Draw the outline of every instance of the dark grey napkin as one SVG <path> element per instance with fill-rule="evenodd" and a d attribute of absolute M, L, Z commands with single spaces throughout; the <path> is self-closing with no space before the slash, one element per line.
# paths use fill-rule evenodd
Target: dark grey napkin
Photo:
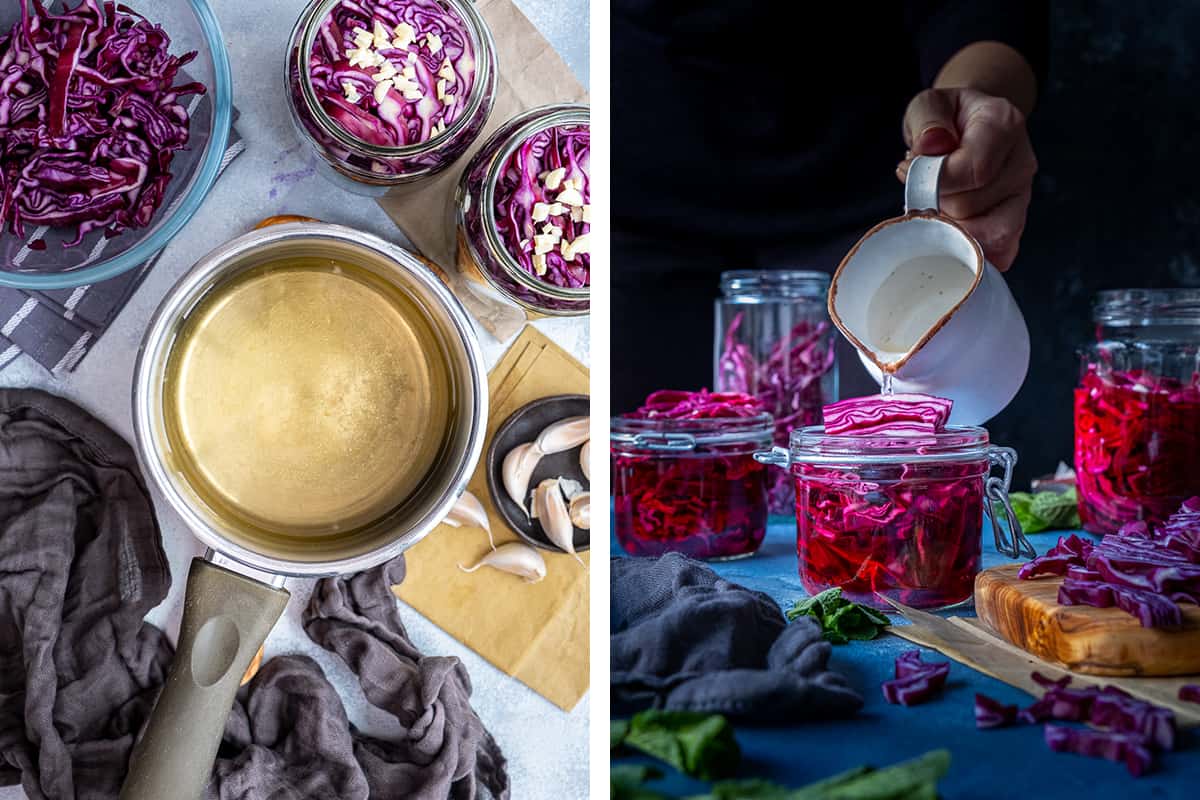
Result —
<path fill-rule="evenodd" d="M 68 289 L 39 291 L 0 287 L 0 370 L 9 365 L 23 353 L 27 353 L 44 368 L 55 373 L 72 371 L 110 325 L 160 257 L 161 252 L 142 265 L 103 282 Z M 235 128 L 231 128 L 229 140 L 220 168 L 220 175 L 245 149 L 245 143 Z M 185 150 L 176 155 L 177 174 L 187 174 L 202 154 L 200 150 Z M 91 248 L 93 260 L 101 258 L 106 242 L 102 231 L 98 231 L 79 246 Z M 35 230 L 30 239 L 39 238 Z M 212 104 L 205 103 L 200 108 L 205 109 Z M 199 122 L 209 124 L 202 117 Z M 164 213 L 172 213 L 173 206 Z"/>
<path fill-rule="evenodd" d="M 101 423 L 67 401 L 37 390 L 0 390 L 0 786 L 20 782 L 32 800 L 110 800 L 117 797 L 135 736 L 147 718 L 173 653 L 168 639 L 142 617 L 166 596 L 171 580 L 150 501 L 129 446 Z M 507 800 L 509 787 L 503 756 L 469 704 L 471 685 L 465 669 L 457 659 L 423 656 L 408 639 L 388 587 L 403 578 L 403 559 L 350 578 L 321 580 L 316 586 L 304 622 L 312 640 L 342 657 L 358 677 L 367 700 L 395 717 L 398 733 L 387 740 L 365 736 L 351 726 L 338 695 L 314 661 L 300 656 L 274 657 L 240 693 L 224 735 L 207 796 L 227 800 L 312 800 L 396 797 Z"/>
<path fill-rule="evenodd" d="M 623 716 L 648 707 L 720 713 L 741 721 L 767 723 L 843 717 L 854 714 L 864 704 L 860 695 L 848 686 L 843 676 L 827 668 L 831 648 L 816 622 L 805 617 L 788 624 L 776 603 L 767 595 L 724 580 L 704 564 L 674 553 L 656 559 L 614 558 L 611 562 L 611 619 L 610 632 L 611 700 L 614 715 Z"/>

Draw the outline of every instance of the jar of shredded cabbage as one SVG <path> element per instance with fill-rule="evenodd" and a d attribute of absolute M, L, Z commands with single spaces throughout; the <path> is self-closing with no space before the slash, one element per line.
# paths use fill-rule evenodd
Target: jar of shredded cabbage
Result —
<path fill-rule="evenodd" d="M 487 299 L 518 306 L 533 316 L 562 316 L 586 314 L 590 306 L 590 114 L 587 105 L 561 104 L 535 108 L 522 113 L 499 128 L 474 155 L 460 178 L 454 205 L 457 242 L 457 266 L 475 292 Z"/>
<path fill-rule="evenodd" d="M 1162 522 L 1190 497 L 1200 494 L 1200 289 L 1126 289 L 1099 292 L 1093 306 L 1096 340 L 1081 350 L 1080 381 L 1074 397 L 1075 463 L 1080 515 L 1084 529 L 1098 533 L 1113 533 L 1130 521 Z"/>
<path fill-rule="evenodd" d="M 316 153 L 324 174 L 344 189 L 361 194 L 378 195 L 416 184 L 442 171 L 463 154 L 479 135 L 495 101 L 497 77 L 495 46 L 485 22 L 469 0 L 311 0 L 292 31 L 286 58 L 287 95 L 297 133 Z"/>
<path fill-rule="evenodd" d="M 775 420 L 775 445 L 786 446 L 793 429 L 821 423 L 822 406 L 836 400 L 838 393 L 834 329 L 828 316 L 827 303 L 830 275 L 814 271 L 725 271 L 721 277 L 722 297 L 715 301 L 714 391 L 742 392 L 755 396 Z M 791 516 L 794 511 L 794 490 L 789 476 L 781 472 L 770 475 L 769 512 Z"/>
<path fill-rule="evenodd" d="M 758 550 L 765 536 L 767 519 L 767 468 L 755 459 L 755 452 L 771 443 L 773 424 L 770 414 L 758 413 L 752 416 L 691 419 L 642 419 L 618 416 L 611 422 L 612 486 L 615 534 L 622 548 L 633 556 L 654 556 L 676 551 L 696 559 L 727 560 L 750 556 Z"/>
<path fill-rule="evenodd" d="M 789 449 L 776 447 L 759 459 L 787 469 L 795 485 L 798 573 L 806 590 L 813 594 L 838 586 L 849 599 L 889 611 L 884 596 L 916 608 L 945 608 L 971 599 L 975 577 L 981 568 L 982 530 L 986 510 L 998 550 L 1014 557 L 1036 555 L 1022 535 L 1007 497 L 1016 453 L 1011 449 L 991 445 L 985 428 L 949 425 L 939 433 L 828 435 L 820 425 L 792 431 Z M 1000 467 L 1001 475 L 991 475 L 992 467 Z"/>

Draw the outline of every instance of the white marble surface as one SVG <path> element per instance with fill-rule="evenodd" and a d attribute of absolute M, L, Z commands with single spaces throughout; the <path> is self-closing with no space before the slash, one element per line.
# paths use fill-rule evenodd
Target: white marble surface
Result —
<path fill-rule="evenodd" d="M 248 148 L 220 179 L 201 211 L 167 248 L 162 259 L 115 322 L 74 373 L 57 379 L 24 356 L 0 375 L 0 386 L 36 386 L 74 400 L 131 441 L 130 389 L 136 350 L 148 319 L 168 288 L 202 253 L 248 229 L 261 218 L 280 213 L 299 214 L 348 225 L 400 242 L 405 241 L 393 223 L 372 201 L 341 192 L 314 175 L 310 158 L 294 137 L 279 80 L 278 62 L 293 24 L 303 5 L 302 0 L 212 0 L 227 40 L 235 78 L 235 104 L 241 112 L 238 128 Z M 426 653 L 459 656 L 467 666 L 474 684 L 474 706 L 509 760 L 514 799 L 527 800 L 587 797 L 588 776 L 588 697 L 567 714 L 491 665 L 402 603 L 401 612 L 412 640 Z M 386 717 L 365 704 L 353 675 L 334 657 L 313 645 L 300 628 L 299 616 L 311 592 L 312 581 L 291 579 L 286 586 L 293 595 L 287 610 L 267 641 L 266 656 L 304 652 L 317 660 L 340 693 L 355 724 L 377 736 L 390 733 Z M 588 0 L 515 0 L 584 82 L 588 82 Z M 203 550 L 161 498 L 155 497 L 174 580 L 170 595 L 148 618 L 175 634 L 178 628 L 184 577 L 190 560 Z M 588 327 L 586 318 L 538 322 L 538 328 L 588 364 Z M 478 330 L 488 364 L 496 362 L 507 345 Z M 25 798 L 19 787 L 0 789 L 0 800 Z"/>

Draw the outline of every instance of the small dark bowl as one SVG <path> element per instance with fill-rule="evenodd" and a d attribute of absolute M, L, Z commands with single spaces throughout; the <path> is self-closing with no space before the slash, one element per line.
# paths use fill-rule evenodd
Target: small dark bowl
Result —
<path fill-rule="evenodd" d="M 551 424 L 565 418 L 590 415 L 590 398 L 585 395 L 559 395 L 542 398 L 526 405 L 514 412 L 495 432 L 486 455 L 488 489 L 494 506 L 513 531 L 530 545 L 555 552 L 564 552 L 547 538 L 538 520 L 528 518 L 524 510 L 510 498 L 504 488 L 502 470 L 504 457 L 515 447 L 535 440 L 541 431 Z M 563 452 L 544 456 L 535 469 L 529 485 L 530 492 L 544 479 L 560 477 L 576 480 L 590 491 L 590 481 L 585 478 L 579 463 L 580 446 Z M 574 546 L 578 553 L 590 548 L 590 531 L 574 528 Z"/>

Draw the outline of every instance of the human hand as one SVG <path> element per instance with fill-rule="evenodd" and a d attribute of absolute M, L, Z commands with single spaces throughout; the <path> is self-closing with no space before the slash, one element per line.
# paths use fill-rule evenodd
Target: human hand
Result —
<path fill-rule="evenodd" d="M 1016 257 L 1025 223 L 1037 163 L 1027 131 L 1024 114 L 1008 100 L 968 88 L 927 89 L 915 96 L 906 109 L 902 130 L 909 151 L 897 167 L 897 177 L 904 182 L 912 159 L 915 155 L 947 155 L 941 174 L 939 203 L 941 212 L 958 222 L 979 241 L 988 260 L 1002 271 L 1009 269 Z"/>

